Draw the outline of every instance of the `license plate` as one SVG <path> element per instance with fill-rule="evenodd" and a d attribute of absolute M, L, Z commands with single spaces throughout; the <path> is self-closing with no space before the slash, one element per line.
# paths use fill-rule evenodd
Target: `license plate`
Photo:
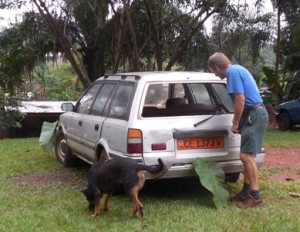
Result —
<path fill-rule="evenodd" d="M 204 138 L 186 139 L 178 139 L 177 142 L 177 150 L 181 150 L 200 149 L 211 149 L 224 148 L 224 137 L 202 137 Z"/>

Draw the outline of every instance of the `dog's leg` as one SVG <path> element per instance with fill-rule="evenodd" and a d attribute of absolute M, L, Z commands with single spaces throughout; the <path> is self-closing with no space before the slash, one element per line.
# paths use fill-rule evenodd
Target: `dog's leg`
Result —
<path fill-rule="evenodd" d="M 111 196 L 109 193 L 106 197 L 105 201 L 104 210 L 107 211 L 108 211 L 109 207 L 109 203 Z"/>
<path fill-rule="evenodd" d="M 138 217 L 143 221 L 143 208 L 144 208 L 138 197 L 139 191 L 143 188 L 145 181 L 145 176 L 143 171 L 139 171 L 138 174 L 139 181 L 138 181 L 137 185 L 134 186 L 131 190 L 130 194 L 133 205 L 133 210 L 131 214 L 130 215 L 132 218 L 138 211 L 139 213 Z"/>
<path fill-rule="evenodd" d="M 98 191 L 97 194 L 95 196 L 95 205 L 94 214 L 91 216 L 94 218 L 98 215 L 100 214 L 100 204 L 102 195 L 99 189 L 96 190 Z"/>
<path fill-rule="evenodd" d="M 140 213 L 141 209 L 139 208 L 143 207 L 139 201 L 138 199 L 138 195 L 137 188 L 134 187 L 131 191 L 130 195 L 133 206 L 133 209 L 131 213 L 130 212 L 130 217 L 134 217 L 132 216 L 136 215 L 136 214 L 138 210 Z M 140 214 L 139 217 L 141 218 L 143 217 L 140 217 Z"/>

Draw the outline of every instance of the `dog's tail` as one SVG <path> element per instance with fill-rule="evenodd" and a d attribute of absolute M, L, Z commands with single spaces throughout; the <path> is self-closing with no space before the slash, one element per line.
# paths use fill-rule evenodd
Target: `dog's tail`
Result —
<path fill-rule="evenodd" d="M 155 174 L 161 173 L 162 176 L 166 171 L 167 171 L 165 166 L 163 162 L 160 158 L 158 158 L 158 162 L 159 164 L 154 166 L 150 166 L 141 164 L 137 164 L 137 169 L 140 170 L 144 170 L 150 173 Z"/>

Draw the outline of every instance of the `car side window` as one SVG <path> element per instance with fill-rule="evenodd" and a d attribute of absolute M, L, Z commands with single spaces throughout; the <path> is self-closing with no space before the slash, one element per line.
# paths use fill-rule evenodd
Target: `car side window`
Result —
<path fill-rule="evenodd" d="M 92 110 L 91 114 L 93 115 L 102 116 L 104 115 L 104 109 L 106 105 L 107 101 L 111 94 L 116 84 L 112 83 L 106 83 L 105 85 L 104 83 L 100 91 L 95 100 Z"/>
<path fill-rule="evenodd" d="M 90 110 L 91 110 L 92 104 L 102 84 L 95 84 L 89 89 L 87 91 L 82 97 L 78 103 L 77 102 L 76 112 L 78 113 L 85 114 L 89 114 Z"/>
<path fill-rule="evenodd" d="M 234 111 L 234 107 L 233 102 L 228 93 L 227 92 L 226 86 L 223 84 L 212 84 L 212 86 L 214 89 L 219 98 L 219 99 L 226 108 L 227 108 L 229 112 L 233 112 Z"/>
<path fill-rule="evenodd" d="M 164 84 L 166 83 L 161 84 L 149 84 L 145 100 L 145 105 L 148 106 L 162 107 L 165 103 L 168 98 L 169 86 L 169 84 L 168 83 Z"/>
<path fill-rule="evenodd" d="M 123 84 L 118 86 L 115 94 L 113 99 L 112 100 L 108 117 L 120 118 L 123 119 L 127 118 L 128 114 L 130 101 L 132 94 L 133 90 L 133 86 L 131 85 L 123 85 Z"/>
<path fill-rule="evenodd" d="M 213 103 L 212 99 L 205 85 L 206 84 L 199 83 L 195 83 L 197 84 L 191 84 L 190 87 L 192 91 L 192 93 L 195 99 L 195 103 L 199 103 L 203 104 L 212 105 Z"/>

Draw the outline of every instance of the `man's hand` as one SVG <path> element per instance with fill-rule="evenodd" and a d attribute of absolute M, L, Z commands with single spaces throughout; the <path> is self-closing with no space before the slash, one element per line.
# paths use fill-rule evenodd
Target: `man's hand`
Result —
<path fill-rule="evenodd" d="M 238 129 L 239 125 L 235 124 L 233 124 L 231 128 L 231 130 L 234 134 L 239 133 L 239 127 Z"/>

